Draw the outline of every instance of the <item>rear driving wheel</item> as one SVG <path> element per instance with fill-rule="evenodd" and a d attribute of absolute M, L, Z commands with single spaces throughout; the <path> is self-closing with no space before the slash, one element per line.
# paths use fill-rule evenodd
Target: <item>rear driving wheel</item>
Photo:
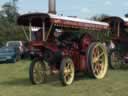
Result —
<path fill-rule="evenodd" d="M 104 45 L 100 43 L 96 42 L 97 43 L 93 43 L 89 46 L 88 53 L 88 61 L 89 69 L 90 71 L 92 76 L 97 79 L 101 79 L 104 78 L 107 72 L 108 68 L 108 58 L 107 51 Z"/>
<path fill-rule="evenodd" d="M 33 60 L 30 66 L 29 73 L 30 80 L 32 83 L 33 84 L 38 84 L 45 83 L 47 79 L 47 70 L 48 72 L 47 64 L 49 64 L 45 61 L 38 60 L 34 60 L 34 62 Z"/>
<path fill-rule="evenodd" d="M 73 62 L 71 58 L 67 57 L 66 57 L 62 60 L 60 68 L 60 77 L 62 84 L 66 86 L 67 85 L 73 84 L 72 83 L 74 79 L 74 75 L 75 71 Z"/>

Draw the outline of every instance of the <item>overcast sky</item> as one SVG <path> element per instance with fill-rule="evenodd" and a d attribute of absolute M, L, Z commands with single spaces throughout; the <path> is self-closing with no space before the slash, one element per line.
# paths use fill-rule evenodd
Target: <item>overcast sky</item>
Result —
<path fill-rule="evenodd" d="M 95 15 L 102 14 L 102 13 L 114 16 L 119 16 L 123 17 L 125 13 L 128 13 L 128 0 L 56 0 L 57 6 L 56 5 L 57 9 L 57 14 L 62 14 L 66 16 L 77 16 L 81 18 L 88 18 Z M 43 12 L 47 12 L 48 8 L 48 0 L 19 0 L 18 4 L 19 12 L 23 13 L 30 12 L 40 11 Z M 11 1 L 9 0 L 0 0 L 0 6 L 4 3 L 8 1 Z"/>

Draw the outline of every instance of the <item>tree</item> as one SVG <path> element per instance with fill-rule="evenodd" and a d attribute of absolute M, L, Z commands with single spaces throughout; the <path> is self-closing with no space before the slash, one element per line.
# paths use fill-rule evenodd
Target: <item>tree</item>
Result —
<path fill-rule="evenodd" d="M 9 22 L 16 22 L 16 19 L 19 14 L 18 13 L 16 3 L 18 0 L 14 0 L 11 2 L 6 2 L 2 7 L 3 10 L 0 12 L 1 16 L 7 18 Z"/>
<path fill-rule="evenodd" d="M 10 2 L 6 2 L 6 3 L 2 5 L 2 9 L 0 11 L 0 43 L 4 43 L 9 40 L 26 40 L 26 39 L 22 31 L 24 30 L 19 26 L 16 24 L 17 15 L 18 17 L 19 15 L 17 8 L 17 4 L 18 0 L 13 0 Z"/>

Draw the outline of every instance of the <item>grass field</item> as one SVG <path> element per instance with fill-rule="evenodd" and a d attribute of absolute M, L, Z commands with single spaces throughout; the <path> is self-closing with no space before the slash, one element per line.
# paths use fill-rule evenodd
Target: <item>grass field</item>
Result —
<path fill-rule="evenodd" d="M 109 70 L 109 71 L 105 79 L 101 80 L 98 80 L 92 79 L 87 76 L 83 76 L 77 77 L 77 79 L 71 86 L 63 87 L 60 82 L 58 78 L 53 80 L 54 81 L 50 80 L 45 84 L 39 85 L 32 85 L 29 80 L 28 77 L 28 70 L 30 61 L 21 61 L 15 64 L 0 64 L 0 96 L 128 96 L 128 70 L 115 70 L 117 71 Z"/>

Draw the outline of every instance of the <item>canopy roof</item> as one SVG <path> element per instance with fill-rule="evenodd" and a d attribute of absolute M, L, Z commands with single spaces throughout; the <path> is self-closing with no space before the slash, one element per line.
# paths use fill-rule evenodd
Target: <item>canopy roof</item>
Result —
<path fill-rule="evenodd" d="M 42 25 L 42 21 L 45 21 L 47 25 L 54 24 L 56 26 L 66 27 L 77 28 L 86 29 L 88 28 L 94 30 L 100 30 L 107 29 L 109 28 L 109 24 L 107 23 L 94 21 L 81 19 L 77 18 L 69 17 L 59 16 L 51 14 L 45 13 L 29 13 L 31 14 L 26 14 L 19 16 L 18 20 L 17 18 L 17 22 L 20 26 L 21 25 L 27 26 L 31 23 L 32 26 L 41 27 Z"/>
<path fill-rule="evenodd" d="M 48 14 L 40 13 L 32 13 L 30 14 L 25 14 L 18 17 L 17 22 L 18 25 L 29 26 L 30 22 L 32 24 L 30 25 L 37 27 L 41 27 L 42 25 L 42 20 L 45 20 L 50 18 Z"/>
<path fill-rule="evenodd" d="M 118 22 L 116 21 L 123 23 L 125 27 L 128 27 L 128 18 L 123 17 L 111 16 L 112 17 L 108 17 L 102 20 L 102 21 L 107 22 L 115 21 Z"/>

